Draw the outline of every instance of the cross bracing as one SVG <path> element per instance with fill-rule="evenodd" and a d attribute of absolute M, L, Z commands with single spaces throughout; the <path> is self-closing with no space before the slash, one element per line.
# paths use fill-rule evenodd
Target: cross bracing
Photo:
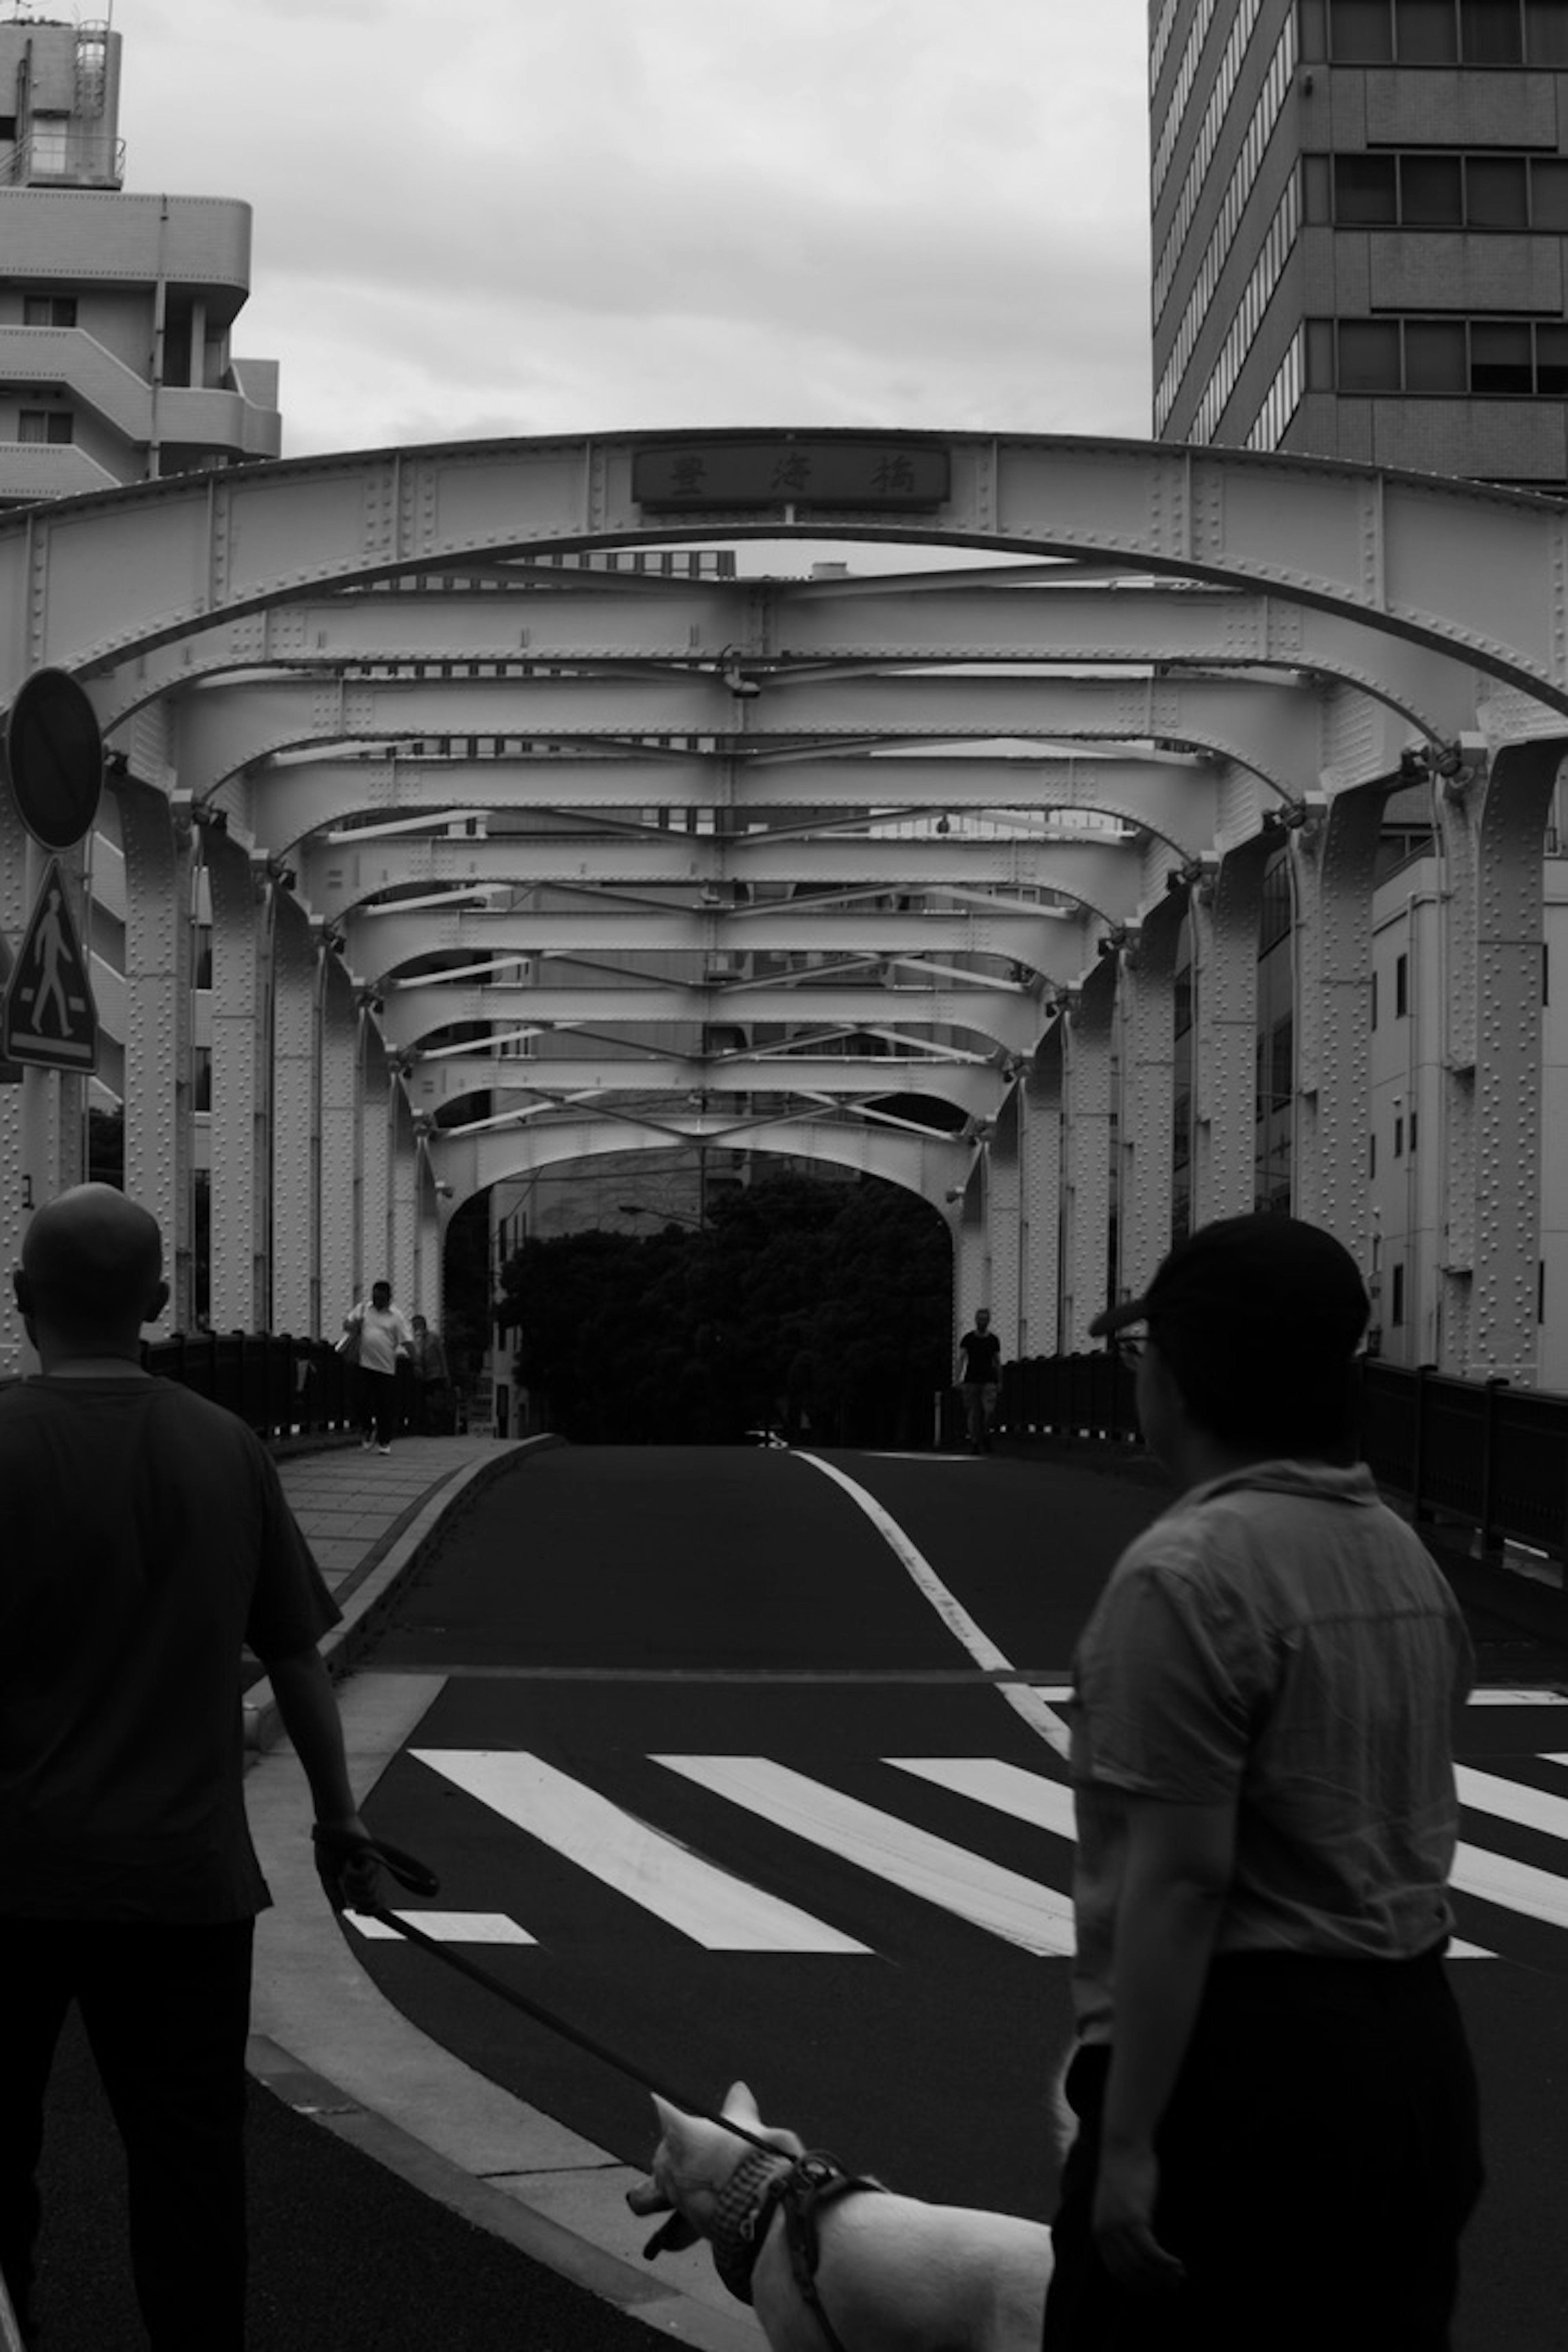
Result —
<path fill-rule="evenodd" d="M 671 435 L 370 453 L 190 478 L 0 518 L 0 692 L 45 662 L 84 677 L 123 764 L 98 869 L 123 876 L 104 1072 L 126 1101 L 128 1176 L 174 1233 L 187 1310 L 193 1121 L 211 1122 L 215 1320 L 321 1328 L 323 1300 L 385 1257 L 405 1295 L 435 1296 L 440 1223 L 474 1189 L 544 1165 L 695 1139 L 869 1166 L 922 1192 L 952 1223 L 964 1281 L 999 1285 L 1008 1344 L 1068 1345 L 1103 1298 L 1114 1194 L 1121 1284 L 1138 1282 L 1169 1234 L 1174 971 L 1191 971 L 1193 1207 L 1250 1205 L 1258 891 L 1269 861 L 1289 861 L 1299 948 L 1296 1201 L 1365 1250 L 1365 940 L 1378 810 L 1400 777 L 1428 772 L 1456 908 L 1452 968 L 1492 994 L 1454 1013 L 1448 1284 L 1460 1354 L 1528 1375 L 1541 1204 L 1539 1013 L 1526 952 L 1540 929 L 1539 842 L 1568 704 L 1563 511 L 1530 498 L 1307 462 L 1121 444 L 885 435 L 866 480 L 905 481 L 904 503 L 813 509 L 751 492 L 731 509 L 679 505 L 700 475 L 805 480 L 792 436 Z M 70 1165 L 69 1080 L 30 1083 L 0 1104 L 7 1155 L 45 1180 Z M 604 570 L 610 549 L 773 541 L 754 576 L 683 578 Z M 786 578 L 790 539 L 904 550 L 904 572 Z M 212 917 L 211 989 L 193 987 L 192 913 Z M 0 926 L 13 936 L 26 889 L 8 855 Z M 907 489 L 940 450 L 945 486 L 917 511 Z M 211 1055 L 211 1112 L 193 1109 L 195 1051 Z M 858 464 L 871 436 L 825 435 L 810 442 Z"/>

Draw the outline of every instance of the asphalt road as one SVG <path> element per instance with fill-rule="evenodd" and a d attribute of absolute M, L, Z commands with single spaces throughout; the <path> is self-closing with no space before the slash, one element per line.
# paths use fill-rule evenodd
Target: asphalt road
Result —
<path fill-rule="evenodd" d="M 1056 1829 L 1066 1769 L 1043 1730 L 1084 1618 L 1118 1549 L 1163 1502 L 1158 1484 L 1058 1463 L 829 1456 L 891 1523 L 879 1526 L 843 1485 L 802 1458 L 768 1453 L 562 1449 L 532 1457 L 456 1516 L 368 1666 L 446 1678 L 368 1804 L 371 1823 L 439 1867 L 442 1910 L 486 1916 L 521 1940 L 461 1947 L 500 1977 L 701 2105 L 743 2075 L 768 2116 L 912 2193 L 1048 2216 L 1057 2176 L 1047 2092 L 1068 2033 L 1068 1965 L 1059 1928 L 1071 1848 Z M 1549 2352 L 1568 2340 L 1568 2265 L 1561 2252 L 1560 2181 L 1568 2175 L 1568 1708 L 1542 1703 L 1476 1706 L 1465 1727 L 1476 1893 L 1460 1894 L 1461 1937 L 1489 1957 L 1453 1963 L 1486 2088 L 1491 2185 L 1469 2242 L 1459 2352 Z M 648 2331 L 441 2209 L 258 2089 L 253 2095 L 254 2352 L 529 2346 L 529 2352 L 643 2352 Z M 655 2135 L 646 2092 L 411 1948 L 344 1931 L 359 1960 L 426 2033 L 619 2159 L 643 2166 Z M 104 2204 L 119 2201 L 118 2158 L 79 2044 L 60 2066 L 49 2165 L 51 2247 L 72 2278 L 72 2329 L 57 2352 L 118 2352 L 140 2343 Z M 1487 1674 L 1562 1675 L 1563 1661 L 1478 1621 Z"/>
<path fill-rule="evenodd" d="M 475 1952 L 496 1974 L 703 2104 L 743 2075 L 767 2115 L 911 2193 L 1049 2216 L 1056 2178 L 1047 2087 L 1068 2036 L 1068 1960 L 1013 1940 L 979 1893 L 949 1908 L 957 1871 L 919 1841 L 934 1836 L 982 1868 L 1066 1892 L 1070 1846 L 964 1792 L 957 1770 L 1002 1767 L 1065 1787 L 1065 1766 L 970 1657 L 882 1533 L 836 1482 L 785 1454 L 626 1451 L 546 1454 L 493 1490 L 459 1523 L 381 1646 L 376 1664 L 450 1676 L 374 1799 L 371 1819 L 444 1869 L 443 1906 L 505 1915 L 538 1941 Z M 1568 1709 L 1545 1704 L 1473 1706 L 1465 1729 L 1478 1885 L 1519 1864 L 1526 1890 L 1460 1896 L 1462 1939 L 1485 1955 L 1453 1964 L 1487 2087 L 1492 2190 L 1471 2238 L 1462 2352 L 1541 2352 L 1568 2338 L 1568 2267 L 1561 2252 L 1560 2184 L 1568 2165 L 1568 1889 L 1563 1879 L 1568 1821 Z M 889 1515 L 948 1591 L 1038 1694 L 1064 1679 L 1075 1637 L 1115 1552 L 1162 1503 L 1160 1486 L 1038 1462 L 906 1460 L 832 1457 Z M 615 1808 L 865 1948 L 858 1952 L 702 1949 L 686 1924 L 655 1916 L 635 1885 L 605 1885 L 548 1806 L 522 1828 L 496 1808 L 519 1801 L 487 1777 L 518 1756 Z M 653 2128 L 643 2093 L 411 1949 L 377 1941 L 361 1954 L 387 1994 L 468 2061 L 630 2163 L 646 2160 Z M 1500 1818 L 1498 1784 L 1544 1799 L 1546 1826 Z M 1554 1917 L 1518 1909 L 1539 1895 Z"/>

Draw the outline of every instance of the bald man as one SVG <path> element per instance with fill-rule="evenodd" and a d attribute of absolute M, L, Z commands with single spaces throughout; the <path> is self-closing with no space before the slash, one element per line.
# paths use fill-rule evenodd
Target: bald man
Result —
<path fill-rule="evenodd" d="M 233 1414 L 141 1367 L 141 1333 L 167 1300 L 157 1223 L 114 1188 L 91 1183 L 68 1192 L 34 1215 L 13 1284 L 42 1374 L 0 1391 L 0 2266 L 27 2335 L 34 2326 L 37 2174 L 47 2074 L 68 2009 L 77 2002 L 127 2152 L 135 2284 L 154 2352 L 240 2352 L 245 2325 L 244 2105 L 254 1916 L 270 1901 L 248 1833 L 243 1799 L 241 1648 L 261 1658 L 311 1789 L 327 1890 L 333 1900 L 375 1901 L 376 1874 L 351 1791 L 336 1706 L 316 1643 L 339 1618 L 259 1439 Z"/>

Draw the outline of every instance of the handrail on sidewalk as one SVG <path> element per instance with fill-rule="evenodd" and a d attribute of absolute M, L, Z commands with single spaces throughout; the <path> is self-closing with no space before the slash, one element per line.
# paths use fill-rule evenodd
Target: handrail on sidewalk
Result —
<path fill-rule="evenodd" d="M 1482 1557 L 1497 1560 L 1510 1543 L 1568 1563 L 1568 1395 L 1513 1387 L 1500 1378 L 1475 1383 L 1444 1375 L 1429 1365 L 1412 1369 L 1368 1357 L 1362 1361 L 1361 1452 L 1381 1486 L 1406 1500 L 1415 1519 L 1455 1518 L 1478 1530 Z M 1016 1360 L 1003 1367 L 996 1431 L 1016 1437 L 1049 1435 L 1069 1444 L 1139 1444 L 1134 1376 L 1130 1364 L 1108 1350 Z"/>

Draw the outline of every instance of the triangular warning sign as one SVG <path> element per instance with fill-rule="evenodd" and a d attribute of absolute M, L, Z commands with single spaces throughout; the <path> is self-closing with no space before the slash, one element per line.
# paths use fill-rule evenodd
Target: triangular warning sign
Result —
<path fill-rule="evenodd" d="M 79 940 L 65 878 L 58 860 L 49 860 L 29 924 L 6 985 L 0 1031 L 0 1056 L 18 1063 L 88 1073 L 96 1068 L 98 1054 L 97 1017 L 88 962 Z"/>

